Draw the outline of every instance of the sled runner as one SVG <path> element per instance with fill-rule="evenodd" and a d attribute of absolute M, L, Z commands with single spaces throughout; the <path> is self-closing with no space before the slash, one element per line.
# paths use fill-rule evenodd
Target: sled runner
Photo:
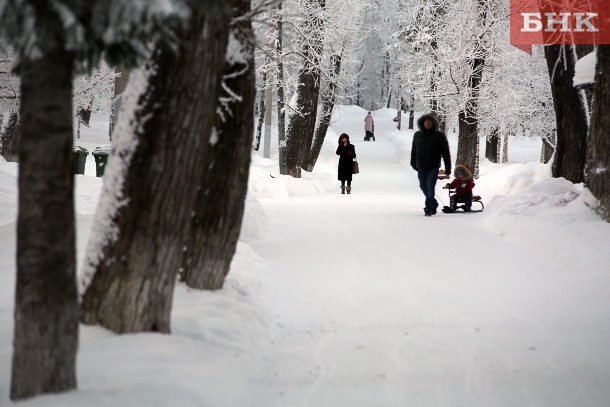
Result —
<path fill-rule="evenodd" d="M 468 211 L 464 205 L 460 205 L 458 204 L 463 203 L 460 198 L 456 198 L 455 189 L 451 187 L 448 191 L 450 202 L 450 206 L 445 206 L 441 209 L 443 213 L 476 213 L 484 211 L 484 205 L 481 196 L 477 195 L 472 195 L 472 201 L 473 207 Z M 480 208 L 474 209 L 475 204 L 481 205 Z"/>

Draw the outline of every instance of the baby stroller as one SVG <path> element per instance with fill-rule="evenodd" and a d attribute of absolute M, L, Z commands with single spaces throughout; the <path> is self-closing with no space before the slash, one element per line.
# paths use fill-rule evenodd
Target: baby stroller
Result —
<path fill-rule="evenodd" d="M 374 130 L 374 126 L 373 124 L 372 131 L 366 131 L 365 138 L 364 136 L 364 141 L 370 141 L 371 139 L 374 141 L 375 141 Z"/>
<path fill-rule="evenodd" d="M 484 205 L 481 199 L 481 196 L 477 195 L 472 195 L 472 204 L 476 203 L 480 205 L 480 209 L 476 209 L 472 208 L 469 212 L 464 205 L 458 205 L 465 202 L 455 193 L 455 188 L 447 188 L 450 202 L 450 206 L 443 206 L 442 211 L 444 213 L 473 213 L 482 212 L 484 209 Z M 462 211 L 458 211 L 458 209 L 462 209 Z"/>

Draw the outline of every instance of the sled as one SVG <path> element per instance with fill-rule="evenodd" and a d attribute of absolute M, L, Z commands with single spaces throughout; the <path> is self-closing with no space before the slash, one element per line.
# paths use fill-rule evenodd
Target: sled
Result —
<path fill-rule="evenodd" d="M 443 206 L 442 211 L 444 213 L 478 213 L 484 211 L 484 205 L 482 199 L 480 195 L 472 195 L 472 206 L 470 211 L 466 211 L 465 206 L 463 205 L 457 205 L 464 202 L 455 202 L 455 188 L 448 188 L 448 192 L 450 201 L 450 206 Z M 474 208 L 475 204 L 480 205 L 480 208 Z"/>

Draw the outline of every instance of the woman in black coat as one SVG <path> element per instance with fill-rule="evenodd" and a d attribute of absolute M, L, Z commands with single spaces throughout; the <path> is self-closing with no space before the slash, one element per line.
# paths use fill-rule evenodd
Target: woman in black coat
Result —
<path fill-rule="evenodd" d="M 347 195 L 351 193 L 351 184 L 354 164 L 353 162 L 356 156 L 354 145 L 350 144 L 349 137 L 345 132 L 339 138 L 339 145 L 335 153 L 340 156 L 338 167 L 338 178 L 341 182 L 341 193 L 344 195 L 347 189 Z M 347 181 L 347 188 L 345 185 Z"/>

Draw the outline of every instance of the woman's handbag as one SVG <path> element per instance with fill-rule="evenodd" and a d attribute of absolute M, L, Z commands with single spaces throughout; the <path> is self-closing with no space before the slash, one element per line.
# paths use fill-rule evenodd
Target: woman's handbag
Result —
<path fill-rule="evenodd" d="M 353 174 L 358 174 L 359 172 L 359 165 L 357 161 L 354 161 L 353 164 Z"/>

